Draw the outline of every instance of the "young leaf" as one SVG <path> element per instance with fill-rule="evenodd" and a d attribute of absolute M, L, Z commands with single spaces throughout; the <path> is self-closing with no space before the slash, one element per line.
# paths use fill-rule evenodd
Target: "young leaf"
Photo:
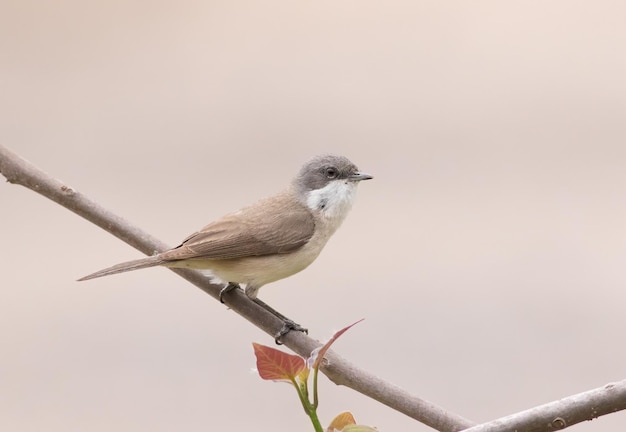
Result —
<path fill-rule="evenodd" d="M 314 369 L 318 368 L 320 363 L 322 360 L 324 355 L 330 347 L 337 339 L 339 337 L 349 329 L 363 320 L 363 318 L 346 327 L 338 331 L 320 348 L 313 351 L 307 362 Z"/>
<path fill-rule="evenodd" d="M 347 425 L 343 430 L 342 428 L 341 432 L 378 432 L 377 428 L 361 425 Z"/>
<path fill-rule="evenodd" d="M 296 381 L 300 384 L 301 384 L 307 381 L 310 373 L 310 369 L 308 365 L 304 359 L 302 359 L 305 364 L 304 368 L 300 371 L 300 373 L 296 375 Z"/>
<path fill-rule="evenodd" d="M 257 369 L 262 379 L 267 380 L 294 382 L 295 379 L 306 367 L 304 359 L 296 355 L 289 354 L 267 346 L 253 343 L 254 350 L 257 361 Z"/>
<path fill-rule="evenodd" d="M 346 411 L 341 413 L 335 417 L 327 428 L 327 432 L 332 432 L 335 430 L 341 431 L 348 425 L 352 425 L 357 424 L 353 416 L 350 412 Z"/>

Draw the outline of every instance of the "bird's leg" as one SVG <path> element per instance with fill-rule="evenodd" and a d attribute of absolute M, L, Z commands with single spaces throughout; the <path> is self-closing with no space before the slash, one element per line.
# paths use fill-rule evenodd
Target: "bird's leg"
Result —
<path fill-rule="evenodd" d="M 282 345 L 281 338 L 285 335 L 291 331 L 299 331 L 308 334 L 308 329 L 307 329 L 296 323 L 292 320 L 286 317 L 268 305 L 264 302 L 257 298 L 251 300 L 256 303 L 263 308 L 278 318 L 283 321 L 283 325 L 279 332 L 274 335 L 275 339 L 275 343 L 278 345 Z"/>
<path fill-rule="evenodd" d="M 219 296 L 219 300 L 223 305 L 224 303 L 223 298 L 224 294 L 225 294 L 235 289 L 240 288 L 239 284 L 231 282 L 229 282 L 225 287 L 220 290 Z"/>
<path fill-rule="evenodd" d="M 305 328 L 286 317 L 268 305 L 264 302 L 257 298 L 251 299 L 251 300 L 282 321 L 283 325 L 279 332 L 274 335 L 276 344 L 280 345 L 283 343 L 279 340 L 286 334 L 293 330 L 303 332 L 308 335 L 308 329 Z M 223 295 L 235 289 L 240 288 L 239 284 L 230 281 L 220 292 L 219 297 L 220 302 L 224 305 Z"/>

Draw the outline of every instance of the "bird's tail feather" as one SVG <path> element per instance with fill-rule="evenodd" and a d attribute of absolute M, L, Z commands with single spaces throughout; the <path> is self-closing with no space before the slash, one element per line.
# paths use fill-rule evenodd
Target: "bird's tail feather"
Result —
<path fill-rule="evenodd" d="M 82 281 L 101 277 L 119 273 L 141 269 L 160 265 L 165 262 L 158 255 L 145 258 L 124 262 L 101 270 L 78 279 L 78 281 Z"/>

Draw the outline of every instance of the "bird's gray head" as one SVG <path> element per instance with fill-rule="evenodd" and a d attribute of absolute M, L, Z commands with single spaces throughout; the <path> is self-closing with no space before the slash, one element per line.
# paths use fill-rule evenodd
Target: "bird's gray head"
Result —
<path fill-rule="evenodd" d="M 301 169 L 298 175 L 294 180 L 294 185 L 300 199 L 312 210 L 320 211 L 326 218 L 339 218 L 338 224 L 344 218 L 351 207 L 356 191 L 356 187 L 360 181 L 374 178 L 370 175 L 360 172 L 355 165 L 347 157 L 331 155 L 322 155 L 314 158 L 307 162 Z"/>

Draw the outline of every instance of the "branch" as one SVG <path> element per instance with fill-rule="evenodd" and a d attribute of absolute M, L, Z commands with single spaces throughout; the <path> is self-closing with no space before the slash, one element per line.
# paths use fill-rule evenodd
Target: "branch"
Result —
<path fill-rule="evenodd" d="M 53 178 L 1 145 L 0 146 L 0 171 L 10 183 L 22 185 L 54 201 L 102 228 L 147 255 L 169 249 L 167 245 L 121 218 L 74 189 Z M 359 368 L 335 353 L 329 352 L 326 356 L 328 363 L 322 370 L 333 383 L 349 387 L 441 432 L 454 432 L 473 426 L 472 422 L 411 394 Z M 240 290 L 235 290 L 227 297 L 228 307 L 270 335 L 276 334 L 283 324 L 280 320 L 252 301 Z M 308 357 L 311 351 L 321 345 L 319 342 L 299 332 L 291 332 L 282 339 L 286 346 L 304 357 Z M 217 300 L 221 286 L 213 284 L 199 272 L 185 269 L 170 269 Z"/>
<path fill-rule="evenodd" d="M 600 416 L 626 409 L 626 380 L 608 384 L 603 387 L 577 394 L 492 421 L 465 430 L 462 432 L 499 432 L 505 430 L 510 431 L 539 432 L 560 430 L 586 420 L 592 420 Z"/>

